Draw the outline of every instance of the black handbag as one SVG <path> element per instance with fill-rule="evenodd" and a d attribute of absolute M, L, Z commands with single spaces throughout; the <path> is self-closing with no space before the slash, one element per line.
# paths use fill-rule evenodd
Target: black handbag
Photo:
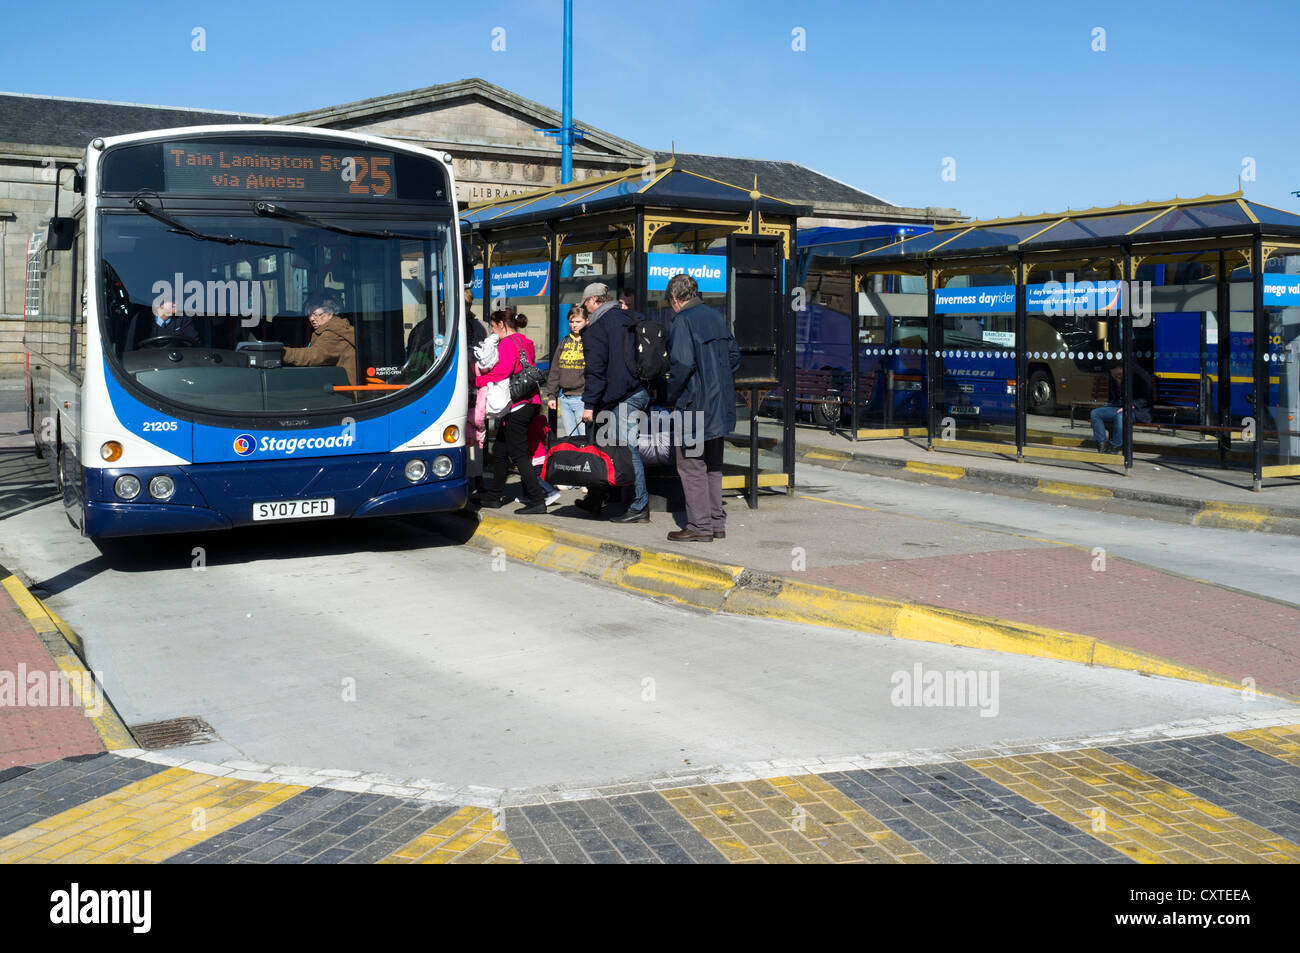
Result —
<path fill-rule="evenodd" d="M 546 381 L 546 373 L 530 362 L 521 349 L 518 358 L 523 367 L 509 378 L 509 390 L 512 403 L 516 403 L 530 398 L 539 391 L 541 386 Z"/>

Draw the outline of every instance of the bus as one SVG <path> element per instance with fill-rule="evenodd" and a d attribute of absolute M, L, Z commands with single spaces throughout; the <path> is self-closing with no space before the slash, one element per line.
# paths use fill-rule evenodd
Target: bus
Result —
<path fill-rule="evenodd" d="M 297 127 L 219 124 L 93 139 L 80 169 L 72 169 L 73 208 L 55 216 L 30 248 L 25 312 L 26 400 L 36 453 L 48 460 L 70 521 L 90 538 L 212 530 L 266 523 L 401 515 L 460 509 L 467 503 L 463 275 L 451 157 L 373 136 Z"/>

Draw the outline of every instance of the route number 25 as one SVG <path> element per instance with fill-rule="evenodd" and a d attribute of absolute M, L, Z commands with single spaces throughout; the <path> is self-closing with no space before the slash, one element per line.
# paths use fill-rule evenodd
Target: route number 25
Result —
<path fill-rule="evenodd" d="M 392 184 L 391 176 L 388 170 L 392 157 L 384 156 L 369 157 L 352 157 L 355 164 L 355 179 L 349 183 L 348 191 L 352 194 L 384 196 L 390 191 Z"/>

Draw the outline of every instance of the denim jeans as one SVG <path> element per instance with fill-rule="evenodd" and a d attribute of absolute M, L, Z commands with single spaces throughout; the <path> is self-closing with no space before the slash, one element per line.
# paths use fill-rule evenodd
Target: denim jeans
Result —
<path fill-rule="evenodd" d="M 1094 436 L 1099 446 L 1103 445 L 1108 442 L 1108 428 L 1116 433 L 1114 439 L 1109 441 L 1114 446 L 1120 446 L 1123 441 L 1123 420 L 1121 408 L 1116 406 L 1105 406 L 1094 409 L 1090 415 Z"/>
<path fill-rule="evenodd" d="M 638 448 L 639 424 L 650 404 L 650 394 L 642 387 L 617 405 L 616 411 L 618 424 L 618 432 L 624 437 L 626 444 L 631 450 L 634 474 L 634 497 L 628 507 L 629 512 L 639 512 L 647 507 L 649 502 L 643 463 Z"/>
<path fill-rule="evenodd" d="M 582 421 L 584 406 L 582 393 L 572 394 L 560 391 L 557 400 L 557 406 L 559 414 L 559 437 L 565 437 L 585 434 L 585 426 Z"/>

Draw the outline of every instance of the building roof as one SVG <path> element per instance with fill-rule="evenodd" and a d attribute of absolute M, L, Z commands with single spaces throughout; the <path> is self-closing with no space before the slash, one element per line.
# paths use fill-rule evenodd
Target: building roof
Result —
<path fill-rule="evenodd" d="M 11 93 L 0 93 L 0 143 L 60 147 L 66 149 L 84 150 L 92 139 L 149 130 L 198 125 L 264 122 L 267 117 L 257 114 L 163 106 Z"/>
<path fill-rule="evenodd" d="M 672 157 L 657 165 L 653 175 L 647 178 L 643 170 L 635 168 L 620 172 L 545 188 L 473 206 L 461 214 L 461 224 L 481 228 L 499 228 L 581 217 L 600 211 L 635 206 L 735 211 L 749 209 L 753 202 L 750 191 L 752 184 L 729 183 L 678 168 Z M 757 199 L 760 211 L 794 217 L 810 214 L 810 207 L 760 193 Z"/>
<path fill-rule="evenodd" d="M 269 120 L 281 125 L 317 125 L 345 128 L 353 122 L 373 122 L 385 116 L 475 97 L 511 109 L 535 122 L 538 127 L 558 128 L 563 121 L 560 113 L 514 92 L 479 78 L 475 77 L 282 116 Z M 641 159 L 650 155 L 650 150 L 575 119 L 573 124 L 583 135 L 574 146 L 580 151 L 606 152 L 631 159 Z"/>
<path fill-rule="evenodd" d="M 881 197 L 865 192 L 792 161 L 755 159 L 700 154 L 656 152 L 655 159 L 659 164 L 675 157 L 677 169 L 732 183 L 751 185 L 757 174 L 759 190 L 768 195 L 804 202 L 886 206 L 894 204 Z"/>

